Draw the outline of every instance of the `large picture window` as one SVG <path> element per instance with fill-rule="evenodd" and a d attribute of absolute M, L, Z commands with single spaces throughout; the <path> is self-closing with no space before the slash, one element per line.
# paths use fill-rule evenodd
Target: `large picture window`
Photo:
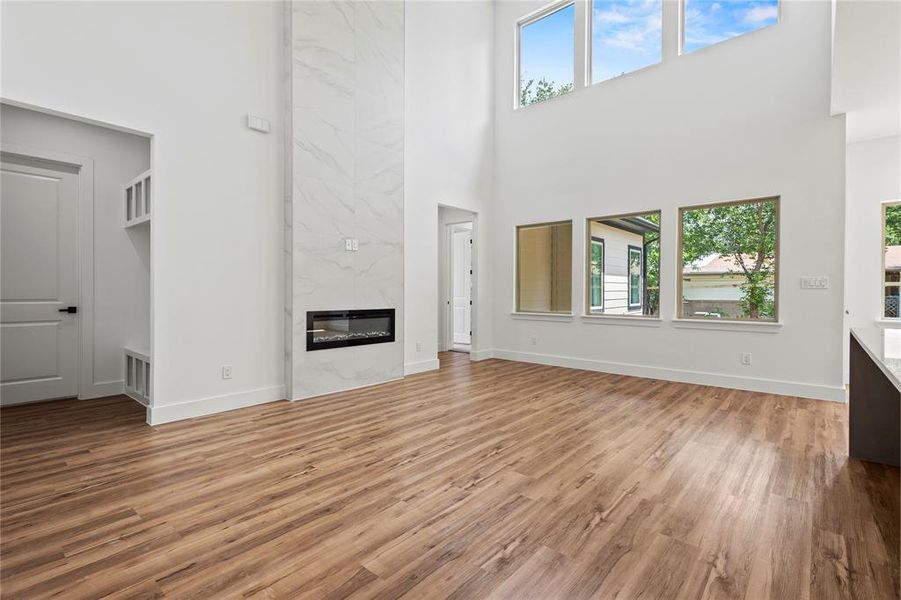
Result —
<path fill-rule="evenodd" d="M 660 62 L 662 57 L 661 31 L 662 27 L 662 0 L 593 0 L 591 12 L 591 79 L 593 83 L 603 81 Z"/>
<path fill-rule="evenodd" d="M 901 203 L 888 203 L 883 206 L 883 307 L 882 314 L 883 318 L 894 319 L 901 317 L 901 308 L 898 303 L 901 299 Z"/>
<path fill-rule="evenodd" d="M 778 197 L 684 208 L 680 209 L 680 237 L 679 316 L 684 318 L 762 321 L 776 321 L 778 317 L 778 234 L 779 202 Z"/>
<path fill-rule="evenodd" d="M 660 224 L 660 212 L 649 212 L 588 219 L 587 278 L 586 315 L 656 316 L 659 314 Z"/>
<path fill-rule="evenodd" d="M 688 53 L 777 23 L 779 18 L 779 0 L 684 0 L 682 13 L 683 25 L 682 53 Z"/>
<path fill-rule="evenodd" d="M 516 231 L 516 254 L 517 258 L 516 271 L 516 312 L 555 313 L 570 313 L 572 308 L 571 288 L 572 284 L 572 221 L 520 226 Z"/>
<path fill-rule="evenodd" d="M 519 63 L 518 84 L 519 106 L 525 106 L 546 100 L 572 91 L 574 86 L 575 66 L 575 4 L 554 5 L 537 16 L 519 24 Z"/>

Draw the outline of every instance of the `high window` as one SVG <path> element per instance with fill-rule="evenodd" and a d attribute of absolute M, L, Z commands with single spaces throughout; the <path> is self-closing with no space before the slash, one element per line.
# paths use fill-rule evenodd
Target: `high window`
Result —
<path fill-rule="evenodd" d="M 883 238 L 884 242 L 883 263 L 883 308 L 882 313 L 883 317 L 893 319 L 901 317 L 901 307 L 898 306 L 901 299 L 901 203 L 888 203 L 883 206 Z"/>
<path fill-rule="evenodd" d="M 593 0 L 591 11 L 591 82 L 600 82 L 660 62 L 662 57 L 661 31 L 662 27 L 662 0 Z"/>
<path fill-rule="evenodd" d="M 779 0 L 683 0 L 682 17 L 682 53 L 688 53 L 777 23 L 779 18 Z"/>
<path fill-rule="evenodd" d="M 778 250 L 779 202 L 778 197 L 692 207 L 680 209 L 680 233 L 679 316 L 684 318 L 765 321 L 776 321 L 778 314 Z"/>
<path fill-rule="evenodd" d="M 519 226 L 516 231 L 516 312 L 570 313 L 572 306 L 571 290 L 572 284 L 572 221 Z"/>
<path fill-rule="evenodd" d="M 575 68 L 574 64 L 575 50 L 575 4 L 555 5 L 533 17 L 520 23 L 518 27 L 519 43 L 519 63 L 518 84 L 519 106 L 525 106 L 573 91 Z"/>
<path fill-rule="evenodd" d="M 659 312 L 660 226 L 660 212 L 649 212 L 588 219 L 587 224 L 587 281 L 586 314 L 595 315 L 657 316 Z"/>

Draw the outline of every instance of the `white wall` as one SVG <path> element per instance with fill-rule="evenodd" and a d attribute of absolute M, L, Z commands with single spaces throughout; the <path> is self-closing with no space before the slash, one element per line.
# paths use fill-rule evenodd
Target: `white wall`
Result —
<path fill-rule="evenodd" d="M 282 121 L 284 90 L 282 3 L 276 2 L 3 2 L 0 90 L 2 97 L 154 134 L 152 162 L 156 186 L 153 222 L 153 303 L 154 421 L 190 416 L 278 398 L 283 396 L 283 172 Z M 272 135 L 247 130 L 243 119 L 249 111 L 272 120 Z M 221 365 L 233 365 L 233 379 L 220 379 Z"/>
<path fill-rule="evenodd" d="M 542 6 L 535 2 L 506 2 L 496 4 L 496 200 L 490 235 L 494 259 L 494 347 L 497 356 L 704 383 L 836 399 L 842 399 L 842 346 L 844 193 L 844 118 L 830 116 L 830 5 L 826 2 L 783 2 L 781 24 L 764 29 L 538 105 L 513 110 L 513 44 L 516 19 Z M 514 228 L 516 224 L 571 219 L 578 225 L 588 216 L 662 209 L 662 324 L 573 319 L 533 322 L 512 317 Z M 751 325 L 695 329 L 675 325 L 676 223 L 678 206 L 781 194 L 781 328 Z M 575 312 L 583 310 L 584 263 L 577 259 L 573 265 Z M 829 290 L 799 290 L 799 276 L 821 275 L 830 277 Z M 573 256 L 583 257 L 584 229 L 576 227 Z M 741 352 L 753 352 L 753 365 L 740 365 Z M 665 31 L 664 40 L 671 40 L 673 31 Z"/>
<path fill-rule="evenodd" d="M 481 358 L 477 348 L 491 348 L 489 252 L 478 252 L 479 245 L 489 248 L 482 235 L 491 218 L 489 211 L 493 196 L 493 2 L 447 2 L 417 1 L 406 4 L 405 181 L 405 362 L 408 373 L 437 367 L 438 323 L 435 307 L 438 302 L 438 242 L 435 233 L 438 222 L 438 204 L 478 212 L 480 229 L 475 233 L 477 286 L 480 295 L 474 302 L 475 333 L 473 359 Z M 423 350 L 417 352 L 417 341 Z"/>
<path fill-rule="evenodd" d="M 121 393 L 124 374 L 123 346 L 128 345 L 140 348 L 148 346 L 150 329 L 149 231 L 146 227 L 126 230 L 123 226 L 123 185 L 150 167 L 150 142 L 147 138 L 3 104 L 0 108 L 0 139 L 5 143 L 13 143 L 30 149 L 75 155 L 93 159 L 93 182 L 94 238 L 92 242 L 94 255 L 93 312 L 93 352 L 90 358 L 93 362 L 92 381 L 82 382 L 81 397 L 93 397 Z"/>
<path fill-rule="evenodd" d="M 901 200 L 901 137 L 896 136 L 848 144 L 847 149 L 847 195 L 845 256 L 846 274 L 846 297 L 847 323 L 848 327 L 870 327 L 882 317 L 882 203 L 894 200 Z M 848 339 L 845 335 L 844 343 L 847 351 Z M 847 376 L 847 360 L 844 370 Z"/>

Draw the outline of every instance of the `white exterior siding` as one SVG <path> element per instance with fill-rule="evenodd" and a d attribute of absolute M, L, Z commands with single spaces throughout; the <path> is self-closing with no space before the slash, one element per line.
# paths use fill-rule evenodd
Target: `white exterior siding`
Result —
<path fill-rule="evenodd" d="M 641 235 L 631 233 L 621 229 L 595 222 L 591 222 L 591 237 L 604 239 L 604 311 L 594 311 L 606 314 L 620 314 L 641 313 L 641 307 L 629 309 L 628 304 L 628 246 L 632 245 L 643 249 L 643 239 Z"/>

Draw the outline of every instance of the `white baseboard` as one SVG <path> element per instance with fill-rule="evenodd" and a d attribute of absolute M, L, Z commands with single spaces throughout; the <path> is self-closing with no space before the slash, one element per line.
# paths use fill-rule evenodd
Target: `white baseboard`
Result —
<path fill-rule="evenodd" d="M 719 374 L 706 372 L 654 367 L 648 366 L 542 354 L 498 349 L 492 351 L 494 358 L 608 373 L 702 385 L 808 398 L 846 403 L 846 392 L 844 388 L 779 380 Z"/>
<path fill-rule="evenodd" d="M 111 381 L 95 383 L 88 385 L 87 389 L 80 391 L 78 399 L 91 399 L 124 394 L 124 380 L 118 380 L 116 381 Z"/>
<path fill-rule="evenodd" d="M 482 350 L 472 350 L 470 353 L 470 361 L 478 361 L 490 359 L 495 357 L 495 349 L 484 349 Z"/>
<path fill-rule="evenodd" d="M 270 387 L 224 395 L 211 397 L 175 404 L 147 407 L 147 422 L 151 425 L 156 425 L 223 412 L 284 399 L 284 386 L 272 386 Z"/>
<path fill-rule="evenodd" d="M 404 364 L 404 375 L 406 376 L 439 369 L 439 361 L 436 357 L 435 359 L 431 359 Z"/>

